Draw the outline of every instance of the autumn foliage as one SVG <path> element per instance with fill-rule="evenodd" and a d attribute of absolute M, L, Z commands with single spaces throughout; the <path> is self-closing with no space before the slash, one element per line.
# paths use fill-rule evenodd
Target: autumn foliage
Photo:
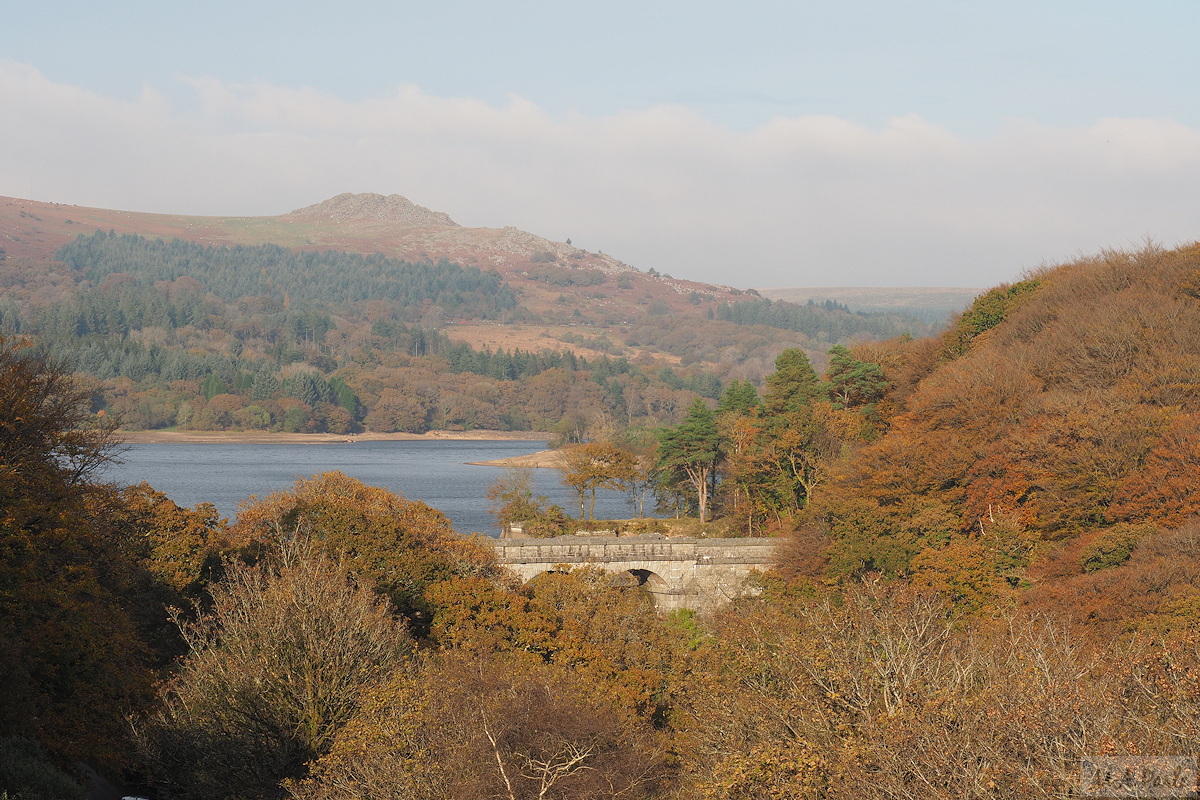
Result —
<path fill-rule="evenodd" d="M 0 731 L 38 741 L 59 761 L 85 759 L 109 768 L 123 768 L 130 762 L 122 716 L 150 699 L 154 654 L 143 636 L 155 623 L 142 612 L 154 613 L 155 588 L 141 561 L 150 555 L 130 531 L 109 523 L 104 513 L 113 492 L 87 481 L 111 455 L 110 431 L 90 414 L 89 396 L 53 358 L 32 349 L 27 342 L 0 337 L 0 687 Z"/>
<path fill-rule="evenodd" d="M 782 534 L 775 570 L 754 580 L 757 593 L 709 615 L 661 614 L 636 579 L 595 569 L 554 569 L 524 584 L 496 564 L 488 543 L 457 536 L 443 516 L 421 503 L 330 472 L 244 505 L 232 526 L 207 506 L 182 510 L 148 486 L 108 488 L 93 479 L 108 452 L 84 391 L 52 361 L 8 340 L 0 351 L 0 501 L 0 681 L 4 747 L 65 766 L 79 758 L 150 783 L 160 797 L 609 798 L 1051 798 L 1079 796 L 1080 759 L 1097 755 L 1197 755 L 1200 712 L 1200 248 L 1146 248 L 1044 269 L 984 295 L 940 338 L 834 347 L 820 375 L 803 351 L 784 348 L 764 386 L 734 380 L 716 405 L 695 401 L 680 424 L 657 435 L 657 494 L 674 511 L 712 516 L 749 535 Z M 629 482 L 632 463 L 598 439 L 571 449 L 567 472 L 586 514 L 592 491 Z M 513 480 L 492 496 L 502 520 L 546 511 L 525 482 Z"/>
<path fill-rule="evenodd" d="M 452 655 L 430 659 L 412 672 L 400 673 L 366 699 L 361 715 L 346 726 L 330 754 L 316 764 L 313 778 L 295 788 L 296 797 L 315 799 L 354 796 L 402 799 L 437 797 L 493 797 L 506 799 L 652 797 L 658 795 L 668 778 L 666 736 L 624 711 L 583 679 L 568 671 L 530 658 L 476 659 Z"/>
<path fill-rule="evenodd" d="M 1200 405 L 1200 324 L 1195 287 L 1200 248 L 1167 251 L 1150 246 L 1136 253 L 1113 252 L 1040 271 L 1019 284 L 983 295 L 933 351 L 921 342 L 897 342 L 888 347 L 873 345 L 874 357 L 895 387 L 880 404 L 884 435 L 861 446 L 837 464 L 837 475 L 816 498 L 811 513 L 831 539 L 830 564 L 844 575 L 879 569 L 891 575 L 925 575 L 918 581 L 949 590 L 965 581 L 982 587 L 974 603 L 1003 598 L 1028 585 L 1027 570 L 1052 551 L 1054 542 L 1068 542 L 1119 523 L 1177 526 L 1197 511 L 1200 487 L 1195 477 L 1197 415 Z"/>
<path fill-rule="evenodd" d="M 251 551 L 296 534 L 312 537 L 315 543 L 333 558 L 345 558 L 352 573 L 389 599 L 395 609 L 420 631 L 428 626 L 431 609 L 425 598 L 426 588 L 437 581 L 460 575 L 493 572 L 495 558 L 490 546 L 458 536 L 444 515 L 420 502 L 409 500 L 397 493 L 370 486 L 336 471 L 298 480 L 292 489 L 246 501 L 230 534 Z"/>
<path fill-rule="evenodd" d="M 138 726 L 138 741 L 153 782 L 169 797 L 200 798 L 235 795 L 270 796 L 283 779 L 302 776 L 309 760 L 328 752 L 336 735 L 357 710 L 364 687 L 383 680 L 404 662 L 411 644 L 404 627 L 369 587 L 357 584 L 346 570 L 315 549 L 311 540 L 301 537 L 282 542 L 254 567 L 235 562 L 213 591 L 212 609 L 195 622 L 179 621 L 190 650 L 177 675 L 165 686 L 159 710 Z"/>

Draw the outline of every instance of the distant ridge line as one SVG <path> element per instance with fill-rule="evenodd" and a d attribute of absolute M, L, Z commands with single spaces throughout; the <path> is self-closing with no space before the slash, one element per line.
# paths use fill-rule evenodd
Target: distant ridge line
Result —
<path fill-rule="evenodd" d="M 840 287 L 826 286 L 824 287 L 757 287 L 756 291 L 763 293 L 802 292 L 814 294 L 834 292 L 855 293 L 909 293 L 916 292 L 949 293 L 982 292 L 987 290 L 982 288 L 962 287 L 942 287 L 920 286 L 890 287 Z"/>
<path fill-rule="evenodd" d="M 812 301 L 818 304 L 830 300 L 840 303 L 853 311 L 898 313 L 916 316 L 932 323 L 939 322 L 968 307 L 985 289 L 958 287 L 779 287 L 755 289 L 764 298 L 802 304 Z"/>

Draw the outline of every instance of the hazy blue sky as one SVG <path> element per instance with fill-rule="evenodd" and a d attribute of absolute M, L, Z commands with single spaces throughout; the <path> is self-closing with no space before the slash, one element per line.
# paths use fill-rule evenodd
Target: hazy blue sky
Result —
<path fill-rule="evenodd" d="M 1168 245 L 1200 239 L 1200 4 L 1181 2 L 935 2 L 713 3 L 408 3 L 206 2 L 22 3 L 0 0 L 0 195 L 133 210 L 207 214 L 276 214 L 346 191 L 396 192 L 476 227 L 512 225 L 683 277 L 747 286 L 814 285 L 992 285 L 1037 264 L 1154 238 Z"/>

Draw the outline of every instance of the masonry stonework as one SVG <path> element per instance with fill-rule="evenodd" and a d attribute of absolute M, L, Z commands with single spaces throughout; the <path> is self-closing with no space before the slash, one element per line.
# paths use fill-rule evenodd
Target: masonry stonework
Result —
<path fill-rule="evenodd" d="M 695 539 L 648 535 L 619 537 L 565 536 L 548 539 L 503 539 L 494 541 L 499 562 L 527 581 L 559 567 L 593 566 L 614 574 L 629 573 L 649 591 L 659 612 L 685 608 L 703 612 L 714 609 L 745 593 L 747 579 L 753 572 L 765 570 L 774 563 L 776 540 L 759 538 Z"/>

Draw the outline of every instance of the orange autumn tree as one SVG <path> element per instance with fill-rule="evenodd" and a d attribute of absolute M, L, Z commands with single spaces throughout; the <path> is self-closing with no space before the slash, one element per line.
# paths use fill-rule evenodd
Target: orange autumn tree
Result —
<path fill-rule="evenodd" d="M 880 401 L 887 432 L 855 453 L 818 495 L 812 512 L 831 539 L 830 569 L 854 573 L 879 567 L 896 574 L 911 573 L 917 554 L 955 544 L 951 553 L 922 555 L 921 570 L 942 569 L 941 581 L 967 580 L 977 586 L 1022 583 L 1025 564 L 1045 551 L 1045 543 L 1072 538 L 1119 521 L 1177 523 L 1196 509 L 1189 478 L 1195 458 L 1191 419 L 1200 412 L 1200 319 L 1196 311 L 1200 247 L 1167 252 L 1151 246 L 1134 253 L 1110 252 L 1041 271 L 1014 287 L 1001 287 L 982 296 L 943 339 L 934 359 L 924 345 L 902 344 L 879 359 L 895 389 Z M 964 561 L 981 526 L 1000 519 L 1013 528 L 1013 544 L 1026 553 L 1014 564 L 1001 558 L 991 578 L 966 579 L 984 564 Z M 914 535 L 913 521 L 928 509 L 957 518 L 949 537 Z"/>
<path fill-rule="evenodd" d="M 684 646 L 682 631 L 668 619 L 656 615 L 650 596 L 632 581 L 623 582 L 597 569 L 586 569 L 569 572 L 547 572 L 520 588 L 502 581 L 471 577 L 442 582 L 430 588 L 430 598 L 437 609 L 430 637 L 443 649 L 481 654 L 523 652 L 568 669 L 600 688 L 622 707 L 643 716 L 661 719 L 669 710 L 676 662 Z"/>
<path fill-rule="evenodd" d="M 200 598 L 210 580 L 220 573 L 221 558 L 232 550 L 226 520 L 220 517 L 212 503 L 201 503 L 194 509 L 180 508 L 163 493 L 155 490 L 146 482 L 120 490 L 119 499 L 104 511 L 146 544 L 143 565 L 157 578 L 185 598 L 194 600 Z"/>
<path fill-rule="evenodd" d="M 387 684 L 368 693 L 360 713 L 342 731 L 329 754 L 317 762 L 309 779 L 289 785 L 291 795 L 304 800 L 323 800 L 350 796 L 403 799 L 427 797 L 588 800 L 595 798 L 647 798 L 664 796 L 671 770 L 667 735 L 617 706 L 603 691 L 570 670 L 516 654 L 481 658 L 453 652 L 427 658 L 413 670 L 396 674 Z"/>
<path fill-rule="evenodd" d="M 83 759 L 102 771 L 128 766 L 126 715 L 144 707 L 152 689 L 152 652 L 144 637 L 166 621 L 161 605 L 154 610 L 155 587 L 139 567 L 140 541 L 126 529 L 112 524 L 103 511 L 113 492 L 95 483 L 95 476 L 112 455 L 112 429 L 91 412 L 91 392 L 77 384 L 63 364 L 23 340 L 0 337 L 0 688 L 0 731 L 39 742 L 57 763 L 70 764 Z"/>
<path fill-rule="evenodd" d="M 1164 526 L 1177 526 L 1200 511 L 1200 415 L 1190 414 L 1176 418 L 1147 457 L 1144 466 L 1125 480 L 1118 489 L 1110 514 L 1116 520 L 1156 522 Z"/>
<path fill-rule="evenodd" d="M 497 568 L 491 546 L 456 534 L 445 515 L 421 502 L 408 500 L 400 494 L 365 484 L 336 470 L 296 481 L 294 488 L 244 502 L 230 534 L 250 552 L 301 529 L 333 557 L 346 559 L 351 573 L 388 597 L 396 610 L 407 618 L 417 634 L 426 631 L 433 611 L 424 594 L 430 585 L 459 575 L 492 575 Z"/>
<path fill-rule="evenodd" d="M 594 520 L 595 499 L 597 490 L 602 489 L 620 491 L 633 481 L 638 470 L 637 458 L 633 453 L 608 442 L 591 442 L 562 450 L 562 484 L 571 488 L 580 496 L 580 520 L 585 519 L 585 503 L 590 497 L 587 518 Z"/>

